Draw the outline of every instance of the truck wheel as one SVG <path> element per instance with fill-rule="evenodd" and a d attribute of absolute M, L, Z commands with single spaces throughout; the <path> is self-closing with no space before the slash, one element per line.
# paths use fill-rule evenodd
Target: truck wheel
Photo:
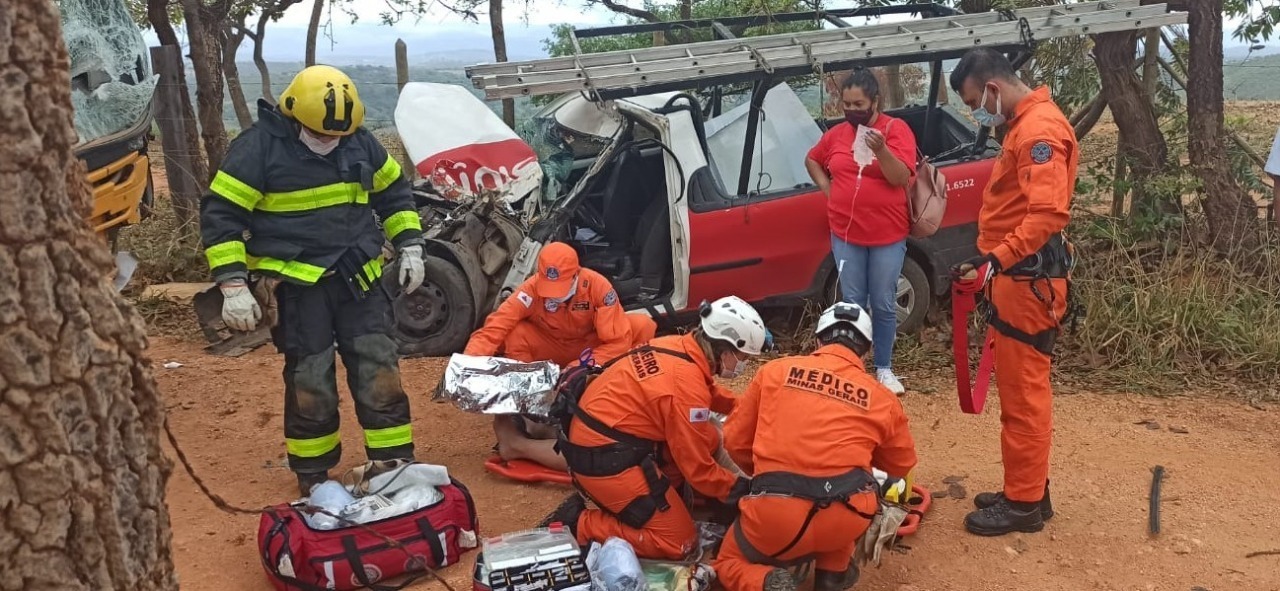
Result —
<path fill-rule="evenodd" d="M 393 302 L 394 325 L 391 333 L 398 346 L 400 355 L 407 357 L 428 356 L 445 356 L 462 350 L 471 334 L 474 305 L 467 280 L 462 271 L 444 259 L 428 255 L 424 257 L 425 277 L 423 284 L 412 294 L 402 293 L 398 283 L 398 268 L 393 264 L 388 266 L 383 278 L 388 288 L 395 296 Z"/>
<path fill-rule="evenodd" d="M 901 274 L 898 280 L 897 297 L 898 334 L 913 334 L 922 328 L 932 303 L 932 293 L 927 276 L 919 264 L 908 255 L 904 261 Z"/>

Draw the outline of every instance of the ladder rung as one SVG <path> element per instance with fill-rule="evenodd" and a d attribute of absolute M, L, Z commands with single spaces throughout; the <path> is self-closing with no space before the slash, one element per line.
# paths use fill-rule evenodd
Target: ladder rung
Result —
<path fill-rule="evenodd" d="M 892 55 L 923 54 L 922 59 L 932 52 L 962 50 L 977 45 L 998 46 L 1016 44 L 1021 41 L 1021 32 L 1014 28 L 976 38 L 960 36 L 944 41 L 932 42 L 926 47 L 904 39 L 901 44 L 873 49 L 860 53 L 832 44 L 820 51 L 815 47 L 813 58 L 819 61 L 849 61 L 850 57 L 867 59 Z M 738 62 L 701 67 L 694 71 L 684 68 L 678 68 L 641 74 L 618 74 L 610 76 L 592 75 L 593 87 L 597 90 L 636 88 L 694 80 L 704 84 L 714 83 L 714 78 L 738 75 L 763 69 L 753 60 L 746 64 Z M 1102 21 L 1095 23 L 1053 27 L 1058 36 L 1100 33 L 1185 23 L 1185 14 L 1163 13 L 1153 18 Z M 554 94 L 591 89 L 580 80 L 560 80 L 537 85 L 539 91 Z M 516 84 L 486 87 L 487 99 L 505 98 L 531 94 L 529 85 Z M 769 61 L 774 68 L 810 67 L 803 57 L 782 59 L 776 55 Z"/>
<path fill-rule="evenodd" d="M 559 70 L 575 67 L 572 58 L 549 58 L 525 62 L 512 62 L 477 65 L 467 69 L 469 76 L 486 76 L 517 73 L 516 64 L 528 64 L 531 71 Z M 922 19 L 912 25 L 918 33 L 950 28 L 976 26 L 1006 21 L 997 13 L 981 13 L 948 18 Z M 844 33 L 852 29 L 857 29 L 856 37 L 865 38 L 894 34 L 900 25 L 890 23 L 824 31 L 815 31 L 797 34 L 802 41 L 811 43 L 846 38 Z M 744 39 L 711 41 L 687 45 L 697 55 L 719 53 L 745 41 L 760 49 L 788 43 L 783 36 L 764 36 Z M 1029 20 L 1048 16 L 1052 10 L 1064 10 L 1070 13 L 1079 13 L 1095 8 L 1096 2 L 1024 9 L 1016 13 Z M 595 67 L 630 62 L 627 58 L 632 50 L 617 51 L 582 55 L 583 67 Z M 650 59 L 667 59 L 684 55 L 679 46 L 664 46 L 640 50 L 646 61 Z M 1127 7 L 1139 7 L 1139 0 L 1114 0 L 1110 3 Z"/>

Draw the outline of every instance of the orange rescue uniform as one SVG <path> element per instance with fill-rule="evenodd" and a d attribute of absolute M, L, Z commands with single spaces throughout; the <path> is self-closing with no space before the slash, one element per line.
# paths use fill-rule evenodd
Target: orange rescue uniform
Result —
<path fill-rule="evenodd" d="M 978 250 L 995 257 L 1005 271 L 1040 249 L 1055 235 L 1065 230 L 1070 218 L 1070 206 L 1077 174 L 1078 146 L 1072 125 L 1052 101 L 1047 87 L 1040 87 L 1021 101 L 1015 109 L 985 193 L 978 221 Z M 1021 502 L 1041 501 L 1047 483 L 1052 430 L 1051 358 L 1030 345 L 996 331 L 994 339 L 996 381 L 1001 401 L 1002 453 L 1005 474 L 1004 491 L 1009 500 Z M 1034 281 L 1035 291 L 1029 278 L 1001 274 L 991 279 L 989 297 L 1001 320 L 1030 335 L 1058 326 L 1067 310 L 1067 279 L 1061 278 Z"/>
<path fill-rule="evenodd" d="M 605 370 L 587 388 L 579 403 L 583 412 L 607 426 L 628 435 L 660 443 L 664 451 L 660 469 L 671 482 L 663 498 L 668 508 L 655 513 L 642 528 L 630 528 L 614 517 L 636 499 L 650 495 L 650 485 L 642 467 L 632 467 L 614 476 L 589 477 L 574 473 L 575 484 L 598 505 L 608 510 L 586 510 L 577 523 L 577 537 L 581 544 L 618 537 L 627 541 L 641 558 L 675 560 L 683 558 L 697 543 L 694 523 L 678 491 L 676 481 L 685 480 L 699 493 L 722 501 L 728 498 L 739 478 L 716 462 L 714 455 L 720 444 L 720 435 L 710 419 L 714 398 L 730 395 L 716 388 L 710 364 L 693 335 L 659 337 L 648 344 L 653 347 L 685 354 L 690 360 L 655 351 L 638 351 Z M 615 440 L 593 430 L 576 417 L 570 426 L 569 441 L 579 446 L 596 447 L 614 444 Z"/>
<path fill-rule="evenodd" d="M 492 313 L 488 316 L 483 326 L 472 335 L 464 351 L 467 355 L 495 355 L 500 351 L 508 358 L 528 362 L 549 360 L 562 366 L 576 365 L 583 350 L 590 348 L 597 364 L 603 364 L 654 338 L 657 324 L 648 316 L 625 313 L 616 293 L 606 278 L 591 269 L 580 269 L 576 293 L 566 302 L 556 302 L 539 297 L 535 289 L 536 277 L 528 279 Z"/>
<path fill-rule="evenodd" d="M 898 398 L 866 373 L 862 360 L 843 345 L 827 345 L 808 356 L 781 358 L 761 367 L 725 424 L 724 444 L 732 459 L 745 471 L 756 476 L 772 472 L 787 472 L 807 477 L 824 478 L 843 475 L 859 468 L 869 472 L 873 466 L 895 477 L 905 477 L 918 462 L 906 415 Z M 871 523 L 858 512 L 873 516 L 878 509 L 877 495 L 871 491 L 854 495 L 849 501 L 854 509 L 838 502 L 819 510 L 792 547 L 774 558 L 782 563 L 807 557 L 816 559 L 816 569 L 843 573 L 848 566 L 856 543 Z M 732 528 L 740 528 L 749 544 L 765 556 L 774 556 L 797 538 L 814 503 L 803 498 L 761 494 L 746 496 L 739 502 L 740 516 Z M 759 591 L 773 566 L 752 563 L 742 551 L 731 528 L 713 565 L 727 591 Z"/>

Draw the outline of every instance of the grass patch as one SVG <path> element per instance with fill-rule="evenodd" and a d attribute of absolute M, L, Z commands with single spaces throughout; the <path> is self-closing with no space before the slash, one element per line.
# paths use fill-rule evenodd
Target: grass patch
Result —
<path fill-rule="evenodd" d="M 179 222 L 167 195 L 158 191 L 152 214 L 141 223 L 121 229 L 117 243 L 119 250 L 128 251 L 138 260 L 139 265 L 127 289 L 133 293 L 148 285 L 173 282 L 198 282 L 209 281 L 208 267 L 199 244 L 198 226 L 183 227 Z"/>
<path fill-rule="evenodd" d="M 1268 263 L 1262 273 L 1248 274 L 1234 269 L 1231 264 L 1196 247 L 1196 243 L 1179 236 L 1165 242 L 1135 242 L 1126 238 L 1111 221 L 1095 218 L 1077 244 L 1084 256 L 1076 271 L 1073 294 L 1087 310 L 1077 332 L 1067 336 L 1062 361 L 1064 368 L 1089 372 L 1094 383 L 1101 379 L 1113 384 L 1158 391 L 1204 387 L 1220 387 L 1226 383 L 1272 387 L 1280 372 L 1280 308 L 1275 297 L 1280 289 L 1280 270 Z M 1274 261 L 1278 253 L 1274 246 L 1256 255 Z"/>
<path fill-rule="evenodd" d="M 194 310 L 190 305 L 159 297 L 137 297 L 132 300 L 133 306 L 143 319 L 149 334 L 181 338 L 185 340 L 204 341 Z"/>

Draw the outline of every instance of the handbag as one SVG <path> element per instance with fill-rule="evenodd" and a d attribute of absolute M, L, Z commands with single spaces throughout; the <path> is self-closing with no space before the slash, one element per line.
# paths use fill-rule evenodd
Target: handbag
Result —
<path fill-rule="evenodd" d="M 946 178 L 940 171 L 921 154 L 914 179 L 906 189 L 911 236 L 917 238 L 925 238 L 933 235 L 939 229 L 946 210 Z"/>
<path fill-rule="evenodd" d="M 946 210 L 946 178 L 917 148 L 917 153 L 919 157 L 914 178 L 906 189 L 906 198 L 908 209 L 910 236 L 917 238 L 926 238 L 933 235 L 939 228 Z M 886 135 L 893 121 L 886 128 Z"/>
<path fill-rule="evenodd" d="M 282 504 L 268 509 L 261 517 L 258 539 L 260 557 L 269 580 L 278 591 L 345 591 L 368 588 L 377 591 L 395 591 L 406 587 L 428 573 L 426 569 L 437 569 L 457 563 L 464 554 L 478 546 L 478 524 L 473 497 L 462 484 L 454 479 L 451 485 L 437 487 L 443 496 L 438 502 L 411 512 L 366 524 L 330 530 L 317 530 L 308 525 L 298 504 Z M 397 583 L 386 582 L 404 575 L 408 578 Z"/>

